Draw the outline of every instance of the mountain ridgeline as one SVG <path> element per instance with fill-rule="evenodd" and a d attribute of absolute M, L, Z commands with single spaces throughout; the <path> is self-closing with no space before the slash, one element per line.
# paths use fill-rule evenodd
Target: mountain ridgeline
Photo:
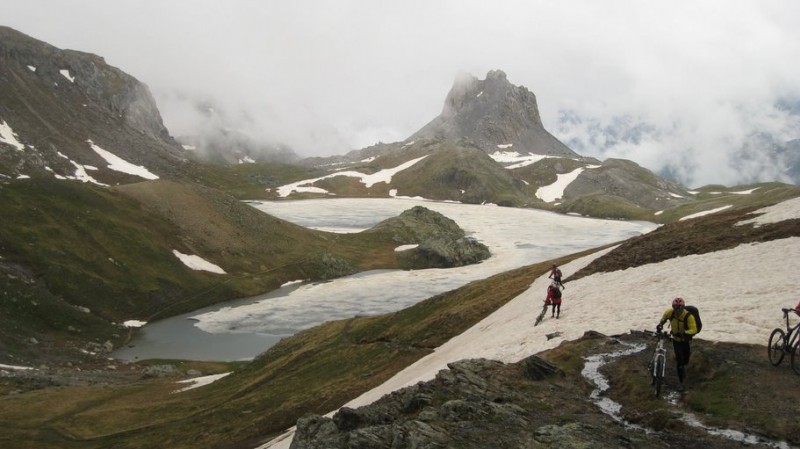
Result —
<path fill-rule="evenodd" d="M 5 129 L 0 145 L 0 173 L 7 178 L 43 176 L 85 180 L 90 177 L 98 183 L 113 184 L 136 182 L 145 179 L 134 171 L 121 168 L 109 159 L 119 158 L 135 166 L 147 167 L 149 179 L 178 173 L 185 160 L 183 150 L 171 136 L 163 124 L 159 111 L 148 88 L 133 77 L 107 63 L 99 56 L 72 50 L 61 50 L 6 27 L 0 27 L 0 125 Z M 105 158 L 103 150 L 114 155 Z"/>

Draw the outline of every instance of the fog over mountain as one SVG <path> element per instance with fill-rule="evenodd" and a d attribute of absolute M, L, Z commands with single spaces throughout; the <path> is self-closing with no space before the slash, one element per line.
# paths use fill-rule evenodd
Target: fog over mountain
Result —
<path fill-rule="evenodd" d="M 523 86 L 536 94 L 544 127 L 573 150 L 585 156 L 625 158 L 691 186 L 774 180 L 793 181 L 786 168 L 786 144 L 800 137 L 800 29 L 796 25 L 800 4 L 790 1 L 737 2 L 525 1 L 358 2 L 276 2 L 148 1 L 124 3 L 89 0 L 77 2 L 5 0 L 3 24 L 56 46 L 94 53 L 147 84 L 155 96 L 166 126 L 174 136 L 208 134 L 209 120 L 196 105 L 211 103 L 231 121 L 226 127 L 269 145 L 283 145 L 302 156 L 339 154 L 375 143 L 405 140 L 439 114 L 452 81 L 465 72 L 481 78 L 491 70 L 502 69 L 514 85 Z"/>

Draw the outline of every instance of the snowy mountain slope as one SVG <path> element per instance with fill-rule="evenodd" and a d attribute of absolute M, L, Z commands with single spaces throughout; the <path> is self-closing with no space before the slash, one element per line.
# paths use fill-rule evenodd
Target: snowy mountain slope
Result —
<path fill-rule="evenodd" d="M 346 407 L 366 405 L 395 390 L 432 378 L 449 363 L 466 358 L 484 358 L 513 362 L 579 337 L 591 330 L 611 335 L 654 328 L 663 310 L 669 307 L 673 298 L 679 296 L 701 309 L 704 326 L 700 339 L 740 343 L 763 344 L 772 329 L 781 325 L 781 308 L 795 306 L 800 300 L 800 279 L 796 275 L 800 265 L 800 236 L 743 244 L 735 248 L 698 255 L 691 255 L 606 273 L 599 273 L 569 282 L 569 276 L 612 250 L 608 249 L 561 266 L 567 281 L 560 320 L 546 318 L 540 326 L 533 326 L 534 319 L 540 310 L 549 281 L 545 273 L 534 281 L 528 290 L 471 328 L 405 369 L 380 386 L 349 402 Z M 752 224 L 757 227 L 767 224 L 800 219 L 800 197 L 756 211 L 752 220 L 742 220 L 739 225 Z M 258 448 L 289 448 L 292 431 Z"/>
<path fill-rule="evenodd" d="M 184 152 L 164 126 L 154 100 L 147 87 L 133 77 L 107 64 L 100 56 L 69 50 L 62 50 L 6 27 L 0 27 L 0 174 L 7 179 L 43 176 L 109 185 L 146 180 L 177 173 L 185 161 Z"/>

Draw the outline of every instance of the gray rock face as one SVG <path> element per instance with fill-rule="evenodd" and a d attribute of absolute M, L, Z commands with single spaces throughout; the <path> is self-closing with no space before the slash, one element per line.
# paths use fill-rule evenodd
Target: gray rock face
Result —
<path fill-rule="evenodd" d="M 594 193 L 602 193 L 624 198 L 641 207 L 657 210 L 669 208 L 691 201 L 692 196 L 686 188 L 676 183 L 657 176 L 648 170 L 641 167 L 634 162 L 620 159 L 607 159 L 600 168 L 584 170 L 564 191 L 564 198 L 575 198 Z"/>
<path fill-rule="evenodd" d="M 440 371 L 434 380 L 408 387 L 385 396 L 373 404 L 356 409 L 342 408 L 331 419 L 314 415 L 299 419 L 291 449 L 378 448 L 441 448 L 480 449 L 499 447 L 518 448 L 559 447 L 654 447 L 646 445 L 640 446 L 636 436 L 626 437 L 624 428 L 599 415 L 581 422 L 564 422 L 565 415 L 573 411 L 561 404 L 535 404 L 538 390 L 556 388 L 548 380 L 559 380 L 564 375 L 555 367 L 535 355 L 515 365 L 506 365 L 500 362 L 483 359 L 466 360 L 449 364 L 448 369 Z"/>
<path fill-rule="evenodd" d="M 396 217 L 385 220 L 372 228 L 370 232 L 389 232 L 393 234 L 392 238 L 400 244 L 417 243 L 416 249 L 401 252 L 397 255 L 403 266 L 409 268 L 436 267 L 442 268 L 460 266 L 476 263 L 487 258 L 491 255 L 489 249 L 481 243 L 467 237 L 462 229 L 452 220 L 439 213 L 420 206 L 415 206 Z"/>
<path fill-rule="evenodd" d="M 508 81 L 505 73 L 499 70 L 495 70 L 488 73 L 485 80 L 479 80 L 472 75 L 464 74 L 456 80 L 447 97 L 441 114 L 412 136 L 410 140 L 424 138 L 444 138 L 449 139 L 468 138 L 485 151 L 491 153 L 503 149 L 509 151 L 569 157 L 579 156 L 544 129 L 538 109 L 535 95 L 523 86 L 514 86 Z"/>

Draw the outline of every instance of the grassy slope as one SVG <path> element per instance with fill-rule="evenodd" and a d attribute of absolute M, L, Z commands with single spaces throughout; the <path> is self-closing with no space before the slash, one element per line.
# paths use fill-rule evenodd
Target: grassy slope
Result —
<path fill-rule="evenodd" d="M 150 320 L 197 309 L 216 302 L 264 293 L 296 279 L 328 279 L 368 269 L 399 267 L 394 250 L 398 243 L 390 233 L 372 232 L 344 236 L 307 229 L 267 215 L 219 191 L 192 184 L 167 181 L 144 182 L 110 189 L 76 182 L 34 179 L 0 184 L 0 208 L 7 217 L 0 222 L 0 268 L 3 290 L 0 299 L 0 345 L 21 362 L 49 345 L 68 347 L 95 340 L 101 343 L 109 339 L 118 347 L 128 332 L 109 323 L 133 319 Z M 189 269 L 173 255 L 172 250 L 201 257 L 224 268 L 225 275 Z M 46 343 L 38 348 L 30 339 Z"/>
<path fill-rule="evenodd" d="M 533 278 L 547 271 L 548 262 L 504 273 L 428 300 L 406 310 L 382 317 L 360 318 L 329 323 L 286 339 L 240 371 L 200 391 L 169 395 L 163 393 L 172 387 L 160 381 L 126 387 L 67 389 L 6 397 L 0 399 L 0 422 L 9 424 L 0 434 L 31 441 L 32 447 L 90 447 L 158 447 L 166 443 L 171 447 L 247 447 L 293 424 L 296 418 L 307 412 L 326 412 L 376 385 L 453 336 L 459 333 L 526 289 Z M 705 241 L 704 252 L 727 248 L 730 239 L 709 237 L 731 232 L 730 223 L 743 219 L 750 209 L 741 209 L 672 225 L 666 240 L 677 243 L 659 249 L 662 258 L 677 257 L 692 244 L 680 245 L 681 240 L 695 238 Z M 627 244 L 603 258 L 613 262 L 602 262 L 596 272 L 649 263 L 638 250 L 629 248 Z M 796 235 L 799 226 L 776 226 L 757 238 L 767 240 Z M 692 407 L 711 410 L 719 397 L 710 386 L 706 396 L 698 394 Z M 662 245 L 665 240 L 658 231 L 631 244 L 647 246 L 649 238 Z M 559 364 L 564 369 L 580 363 L 563 356 Z M 52 403 L 61 404 L 53 410 Z"/>
<path fill-rule="evenodd" d="M 228 441 L 249 444 L 292 425 L 297 418 L 308 412 L 324 413 L 383 382 L 395 373 L 469 327 L 526 289 L 534 277 L 548 271 L 551 261 L 505 273 L 432 298 L 406 310 L 383 316 L 330 322 L 284 340 L 241 370 L 199 391 L 170 395 L 164 394 L 170 387 L 159 381 L 125 387 L 65 389 L 39 394 L 28 394 L 0 399 L 0 423 L 9 423 L 13 428 L 4 427 L 0 433 L 36 442 L 37 447 L 64 447 L 79 439 L 82 447 L 155 447 L 167 441 L 170 448 L 214 447 Z M 49 409 L 53 401 L 64 405 L 54 410 Z M 560 259 L 555 263 L 565 263 L 578 255 Z"/>

